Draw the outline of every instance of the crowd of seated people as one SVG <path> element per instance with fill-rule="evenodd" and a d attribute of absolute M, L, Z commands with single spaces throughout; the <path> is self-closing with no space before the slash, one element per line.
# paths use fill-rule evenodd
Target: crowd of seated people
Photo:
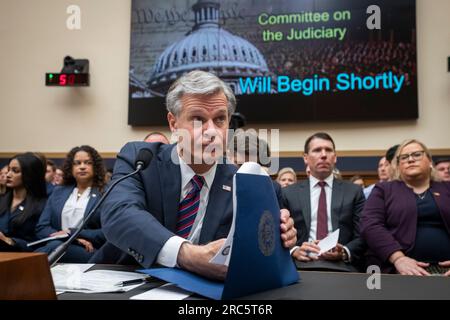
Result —
<path fill-rule="evenodd" d="M 138 264 L 147 268 L 157 264 L 168 267 L 177 267 L 213 279 L 225 279 L 227 266 L 209 263 L 225 242 L 233 221 L 233 177 L 239 165 L 256 155 L 255 161 L 265 166 L 273 164 L 268 143 L 247 132 L 236 133 L 231 139 L 236 150 L 232 148 L 234 163 L 226 159 L 228 118 L 235 110 L 236 100 L 231 89 L 215 75 L 199 70 L 187 73 L 175 81 L 167 93 L 168 122 L 172 134 L 182 130 L 191 134 L 177 136 L 178 144 L 171 144 L 159 134 L 152 134 L 144 140 L 158 138 L 157 142 L 132 142 L 125 145 L 117 156 L 112 182 L 134 171 L 137 157 L 144 148 L 154 153 L 153 159 L 146 169 L 116 187 L 84 228 L 80 231 L 85 216 L 99 200 L 105 189 L 105 169 L 103 160 L 95 149 L 89 146 L 74 147 L 67 155 L 62 170 L 62 183 L 54 188 L 48 198 L 45 176 L 47 167 L 54 178 L 59 174 L 41 154 L 27 152 L 10 158 L 5 179 L 3 174 L 0 182 L 4 185 L 0 199 L 0 251 L 33 251 L 51 253 L 71 233 L 82 231 L 63 257 L 63 262 L 119 263 Z M 425 144 L 415 140 L 408 140 L 388 150 L 385 157 L 389 164 L 389 178 L 375 184 L 366 200 L 362 187 L 342 179 L 337 166 L 338 159 L 335 142 L 327 132 L 317 132 L 308 137 L 304 143 L 303 158 L 309 178 L 283 187 L 273 180 L 273 187 L 279 206 L 279 243 L 290 252 L 299 269 L 306 269 L 319 263 L 328 268 L 338 268 L 342 271 L 365 271 L 367 266 L 378 265 L 382 271 L 410 275 L 429 275 L 439 266 L 450 277 L 450 258 L 450 182 L 436 176 L 431 154 Z M 338 229 L 337 244 L 327 252 L 320 252 L 320 242 Z M 211 163 L 206 163 L 203 153 L 190 152 L 198 141 L 201 149 L 212 146 Z M 196 128 L 197 120 L 202 121 L 201 131 Z M 39 238 L 43 242 L 28 245 Z"/>
<path fill-rule="evenodd" d="M 68 153 L 63 166 L 64 176 L 63 185 L 53 191 L 49 198 L 36 227 L 36 234 L 39 239 L 57 236 L 68 236 L 74 231 L 100 198 L 105 184 L 105 172 L 103 160 L 96 150 L 89 146 L 84 145 L 73 149 Z M 87 262 L 96 249 L 100 248 L 105 241 L 100 222 L 100 212 L 98 211 L 89 220 L 74 244 L 70 245 L 66 253 L 62 258 L 60 262 Z M 52 240 L 35 250 L 38 252 L 50 253 L 60 245 L 63 240 Z"/>
<path fill-rule="evenodd" d="M 66 235 L 70 235 L 101 196 L 105 185 L 105 172 L 103 160 L 96 150 L 89 146 L 74 147 L 67 155 L 63 167 L 64 172 L 58 174 L 57 169 L 52 161 L 46 159 L 42 154 L 29 152 L 17 155 L 11 158 L 3 176 L 5 193 L 0 196 L 0 252 L 10 251 L 14 252 L 33 251 L 50 253 L 60 244 L 62 240 L 45 241 L 29 247 L 29 244 L 43 238 Z M 76 241 L 62 258 L 61 262 L 87 262 L 94 251 L 104 243 L 104 238 L 100 224 L 100 212 L 96 213 L 89 221 Z"/>
<path fill-rule="evenodd" d="M 411 49 L 413 45 L 413 43 L 384 41 L 358 42 L 357 40 L 341 42 L 337 41 L 331 45 L 327 42 L 316 41 L 313 46 L 304 47 L 300 52 L 295 46 L 286 45 L 281 47 L 274 44 L 266 44 L 273 47 L 271 47 L 265 57 L 270 70 L 277 75 L 289 75 L 297 77 L 307 77 L 315 74 L 330 78 L 335 78 L 339 73 L 348 72 L 353 72 L 357 74 L 374 75 L 390 71 L 400 75 L 405 75 L 405 82 L 407 86 L 413 77 L 416 77 L 415 62 L 415 51 Z"/>
<path fill-rule="evenodd" d="M 415 67 L 416 53 L 413 49 L 415 45 L 414 40 L 395 40 L 395 30 L 390 30 L 388 38 L 385 34 L 380 38 L 367 41 L 354 40 L 334 41 L 313 40 L 308 42 L 308 46 L 303 46 L 300 51 L 296 44 L 284 43 L 282 47 L 276 42 L 265 42 L 261 48 L 270 71 L 277 75 L 289 75 L 297 77 L 304 77 L 316 74 L 332 78 L 342 72 L 353 72 L 359 74 L 373 75 L 389 71 L 404 75 L 408 84 L 412 78 L 417 77 L 417 71 Z M 257 46 L 262 40 L 259 32 L 249 31 L 241 35 Z"/>
<path fill-rule="evenodd" d="M 368 265 L 378 265 L 382 272 L 412 275 L 429 275 L 429 266 L 436 265 L 450 269 L 450 181 L 445 181 L 447 170 L 440 175 L 436 164 L 446 163 L 447 157 L 433 165 L 431 154 L 425 144 L 415 140 L 408 140 L 389 149 L 384 157 L 380 159 L 378 170 L 378 182 L 364 189 L 351 183 L 337 178 L 334 173 L 337 160 L 334 142 L 327 133 L 315 133 L 305 142 L 304 159 L 310 173 L 306 180 L 297 182 L 296 172 L 291 168 L 284 168 L 279 171 L 274 184 L 280 206 L 289 210 L 293 218 L 297 232 L 297 246 L 291 250 L 292 257 L 304 264 L 322 260 L 333 263 L 346 263 L 351 271 L 364 271 Z M 50 253 L 66 238 L 47 241 L 30 247 L 28 243 L 48 237 L 69 236 L 99 199 L 106 188 L 105 171 L 103 160 L 96 150 L 89 146 L 74 147 L 67 155 L 60 173 L 53 162 L 31 152 L 15 155 L 0 173 L 0 251 L 32 251 Z M 93 255 L 106 241 L 101 228 L 100 210 L 90 220 L 76 241 L 71 245 L 61 261 L 83 263 L 88 262 Z M 318 242 L 336 229 L 340 229 L 338 245 L 329 252 L 316 256 L 319 251 Z M 251 148 L 248 135 L 243 132 L 246 145 Z M 352 183 L 357 182 L 359 176 L 354 176 Z M 260 142 L 252 146 L 257 149 Z M 49 183 L 53 187 L 49 193 Z M 266 142 L 263 147 L 269 149 Z"/>

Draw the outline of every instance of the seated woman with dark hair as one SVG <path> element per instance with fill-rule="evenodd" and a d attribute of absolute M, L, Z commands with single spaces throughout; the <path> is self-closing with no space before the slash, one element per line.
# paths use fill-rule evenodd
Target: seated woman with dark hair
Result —
<path fill-rule="evenodd" d="M 431 154 L 424 144 L 416 140 L 407 140 L 400 145 L 392 162 L 396 180 L 377 184 L 368 198 L 361 216 L 361 236 L 369 245 L 368 264 L 375 264 L 380 266 L 383 272 L 395 272 L 406 275 L 429 275 L 427 268 L 431 264 L 446 268 L 450 266 L 450 182 L 439 182 L 434 180 L 434 175 Z M 450 270 L 444 274 L 450 277 Z"/>
<path fill-rule="evenodd" d="M 26 243 L 36 240 L 35 228 L 47 200 L 45 177 L 45 168 L 40 158 L 29 152 L 23 154 L 19 154 L 15 156 L 10 160 L 6 177 L 6 194 L 0 198 L 0 251 L 10 251 L 15 252 L 28 251 L 32 251 Z"/>
<path fill-rule="evenodd" d="M 94 148 L 85 145 L 80 147 L 75 147 L 68 153 L 63 166 L 64 176 L 63 185 L 55 188 L 49 199 L 36 228 L 37 237 L 43 238 L 61 235 L 70 235 L 78 226 L 100 198 L 105 182 L 105 171 L 102 158 Z M 73 262 L 82 263 L 87 262 L 93 254 L 105 241 L 101 228 L 99 211 L 89 221 L 74 243 L 70 245 L 65 255 L 61 258 L 60 262 Z M 63 240 L 53 240 L 35 251 L 49 253 L 61 244 Z"/>

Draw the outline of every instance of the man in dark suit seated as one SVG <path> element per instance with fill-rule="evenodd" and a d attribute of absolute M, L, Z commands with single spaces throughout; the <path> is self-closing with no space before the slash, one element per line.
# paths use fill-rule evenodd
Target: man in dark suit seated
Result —
<path fill-rule="evenodd" d="M 365 199 L 361 188 L 347 181 L 339 180 L 333 177 L 333 169 L 337 160 L 334 141 L 327 133 L 320 132 L 311 136 L 306 140 L 304 150 L 304 162 L 310 169 L 310 177 L 306 180 L 289 186 L 283 189 L 284 207 L 290 211 L 295 223 L 298 246 L 291 251 L 294 258 L 301 262 L 308 263 L 321 259 L 330 262 L 345 263 L 349 266 L 348 270 L 355 270 L 350 267 L 350 263 L 359 266 L 364 249 L 364 245 L 359 235 L 359 220 Z M 336 229 L 340 229 L 338 243 L 334 249 L 319 256 L 313 255 L 320 252 L 317 242 Z M 315 265 L 326 265 L 329 263 L 319 264 Z"/>
<path fill-rule="evenodd" d="M 226 164 L 223 157 L 225 148 L 229 119 L 235 108 L 235 98 L 230 88 L 216 76 L 202 71 L 193 71 L 178 79 L 170 88 L 166 97 L 169 125 L 172 132 L 176 134 L 178 143 L 173 145 L 154 143 L 136 142 L 125 145 L 118 156 L 114 170 L 113 181 L 133 171 L 136 157 L 140 149 L 147 148 L 153 152 L 153 159 L 149 166 L 139 174 L 118 184 L 101 208 L 103 230 L 108 242 L 90 261 L 98 263 L 130 263 L 130 255 L 144 267 L 148 268 L 155 264 L 171 267 L 179 267 L 213 279 L 224 279 L 227 271 L 227 267 L 209 263 L 210 259 L 216 254 L 223 244 L 231 226 L 233 213 L 232 194 L 232 178 L 237 169 L 234 165 Z M 281 237 L 284 246 L 290 248 L 296 244 L 296 231 L 293 227 L 294 223 L 287 210 L 281 210 Z"/>

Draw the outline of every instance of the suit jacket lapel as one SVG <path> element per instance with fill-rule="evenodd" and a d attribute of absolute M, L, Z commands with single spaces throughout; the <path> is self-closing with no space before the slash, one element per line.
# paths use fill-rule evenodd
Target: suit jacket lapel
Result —
<path fill-rule="evenodd" d="M 91 191 L 90 197 L 84 213 L 84 217 L 85 216 L 91 211 L 95 204 L 99 199 L 101 195 L 97 188 L 92 188 Z"/>
<path fill-rule="evenodd" d="M 302 211 L 302 213 L 307 229 L 307 234 L 308 236 L 310 232 L 311 220 L 311 201 L 310 184 L 309 179 L 307 179 L 299 185 L 299 193 Z"/>
<path fill-rule="evenodd" d="M 176 151 L 176 144 L 174 144 L 172 148 L 168 148 L 160 154 L 157 165 L 158 167 L 162 186 L 161 190 L 163 202 L 162 205 L 163 208 L 164 224 L 169 231 L 175 232 L 176 227 L 179 202 L 181 191 L 181 177 L 180 166 L 172 161 L 171 157 L 171 153 Z"/>
<path fill-rule="evenodd" d="M 59 226 L 60 229 L 61 227 L 61 218 L 63 209 L 66 202 L 70 196 L 70 195 L 73 191 L 75 187 L 76 186 L 65 186 L 61 191 L 56 200 L 55 198 L 55 211 L 57 214 L 55 215 L 57 226 Z"/>
<path fill-rule="evenodd" d="M 206 243 L 212 241 L 222 219 L 223 215 L 227 212 L 227 208 L 232 200 L 232 190 L 226 190 L 222 187 L 225 185 L 232 187 L 232 179 L 233 173 L 227 169 L 227 164 L 218 164 L 212 186 L 209 194 L 208 203 L 205 214 L 200 236 L 199 243 Z"/>
<path fill-rule="evenodd" d="M 333 231 L 339 228 L 339 223 L 340 209 L 342 205 L 344 193 L 342 189 L 342 182 L 336 179 L 333 179 L 332 195 L 331 200 L 331 215 L 332 229 Z"/>

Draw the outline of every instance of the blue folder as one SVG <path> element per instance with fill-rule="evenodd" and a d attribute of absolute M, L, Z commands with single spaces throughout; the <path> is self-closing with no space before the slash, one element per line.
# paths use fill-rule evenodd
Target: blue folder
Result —
<path fill-rule="evenodd" d="M 299 275 L 288 250 L 282 246 L 280 235 L 280 210 L 271 177 L 261 175 L 237 173 L 235 177 L 236 181 L 236 192 L 237 206 L 234 237 L 229 266 L 227 276 L 224 283 L 213 281 L 183 270 L 175 268 L 153 268 L 140 271 L 155 277 L 175 284 L 184 289 L 212 299 L 231 299 L 285 286 L 295 283 L 299 280 Z"/>

